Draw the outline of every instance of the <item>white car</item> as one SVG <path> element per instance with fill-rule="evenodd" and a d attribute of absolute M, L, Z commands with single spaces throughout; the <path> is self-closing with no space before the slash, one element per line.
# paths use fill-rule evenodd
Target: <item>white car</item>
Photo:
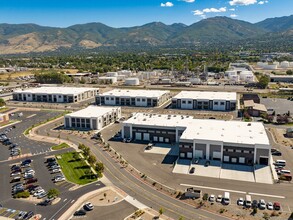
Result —
<path fill-rule="evenodd" d="M 211 202 L 215 202 L 215 195 L 211 194 L 209 198 L 210 203 Z"/>
<path fill-rule="evenodd" d="M 259 201 L 259 208 L 262 209 L 266 209 L 266 204 L 265 200 L 261 199 Z"/>
<path fill-rule="evenodd" d="M 237 203 L 239 206 L 243 206 L 244 204 L 244 199 L 240 197 L 237 201 Z"/>
<path fill-rule="evenodd" d="M 222 201 L 223 196 L 222 195 L 218 195 L 216 201 L 217 202 L 221 203 Z"/>
<path fill-rule="evenodd" d="M 53 180 L 56 182 L 60 182 L 65 181 L 65 177 L 64 177 L 58 176 L 60 177 L 57 177 Z"/>
<path fill-rule="evenodd" d="M 32 195 L 35 197 L 36 197 L 45 192 L 45 190 L 43 189 L 41 189 L 37 191 Z"/>
<path fill-rule="evenodd" d="M 273 203 L 272 202 L 268 202 L 267 205 L 267 209 L 269 210 L 273 210 L 274 206 L 273 208 Z"/>
<path fill-rule="evenodd" d="M 61 169 L 59 168 L 55 169 L 54 170 L 53 168 L 52 173 L 57 173 L 61 172 Z"/>

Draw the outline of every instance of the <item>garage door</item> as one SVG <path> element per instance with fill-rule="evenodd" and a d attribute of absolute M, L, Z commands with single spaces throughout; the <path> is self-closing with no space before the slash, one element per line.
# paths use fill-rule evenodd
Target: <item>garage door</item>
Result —
<path fill-rule="evenodd" d="M 165 143 L 169 143 L 169 138 L 165 138 Z"/>
<path fill-rule="evenodd" d="M 192 158 L 192 153 L 190 152 L 187 153 L 187 158 L 191 158 L 190 159 Z"/>
<path fill-rule="evenodd" d="M 141 140 L 142 138 L 142 134 L 137 132 L 135 136 L 136 141 L 137 140 Z"/>
<path fill-rule="evenodd" d="M 229 156 L 224 156 L 224 162 L 229 162 Z"/>
<path fill-rule="evenodd" d="M 213 152 L 213 159 L 220 160 L 221 158 L 221 152 Z"/>
<path fill-rule="evenodd" d="M 203 151 L 201 150 L 195 150 L 195 158 L 203 158 Z"/>
<path fill-rule="evenodd" d="M 231 162 L 233 163 L 237 163 L 237 158 L 231 158 Z"/>
<path fill-rule="evenodd" d="M 239 157 L 239 163 L 244 164 L 245 162 L 245 158 L 243 157 Z"/>
<path fill-rule="evenodd" d="M 267 157 L 260 157 L 259 161 L 260 165 L 268 165 L 269 160 L 268 159 Z"/>
<path fill-rule="evenodd" d="M 150 134 L 148 133 L 144 133 L 143 136 L 143 140 L 148 141 L 150 140 Z"/>
<path fill-rule="evenodd" d="M 163 137 L 159 137 L 159 142 L 164 142 L 164 138 Z"/>

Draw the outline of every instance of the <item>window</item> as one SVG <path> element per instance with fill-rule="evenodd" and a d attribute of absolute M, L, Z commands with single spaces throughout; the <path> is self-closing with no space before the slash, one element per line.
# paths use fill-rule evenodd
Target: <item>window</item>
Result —
<path fill-rule="evenodd" d="M 182 104 L 186 104 L 186 101 L 182 101 Z"/>
<path fill-rule="evenodd" d="M 223 102 L 221 102 L 220 105 L 225 105 L 225 103 Z"/>
<path fill-rule="evenodd" d="M 241 150 L 236 150 L 237 153 L 241 153 Z"/>
<path fill-rule="evenodd" d="M 248 150 L 244 150 L 244 153 L 249 153 L 249 151 Z"/>
<path fill-rule="evenodd" d="M 140 98 L 137 98 L 137 101 L 140 102 Z"/>
<path fill-rule="evenodd" d="M 188 101 L 188 104 L 192 104 L 192 101 Z"/>
<path fill-rule="evenodd" d="M 142 98 L 142 102 L 145 102 L 147 100 L 143 99 Z"/>
<path fill-rule="evenodd" d="M 228 152 L 233 152 L 235 150 L 231 149 L 228 149 Z"/>
<path fill-rule="evenodd" d="M 112 100 L 114 100 L 113 96 L 111 99 Z"/>
<path fill-rule="evenodd" d="M 109 97 L 106 97 L 106 100 L 109 100 Z"/>
<path fill-rule="evenodd" d="M 61 98 L 61 95 L 59 95 L 59 98 Z"/>
<path fill-rule="evenodd" d="M 218 105 L 218 102 L 214 102 L 214 105 Z"/>

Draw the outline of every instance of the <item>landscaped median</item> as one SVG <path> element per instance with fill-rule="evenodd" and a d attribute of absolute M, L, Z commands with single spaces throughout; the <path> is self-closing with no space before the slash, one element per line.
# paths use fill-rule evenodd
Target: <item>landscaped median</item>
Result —
<path fill-rule="evenodd" d="M 93 182 L 97 180 L 98 175 L 94 173 L 92 168 L 87 161 L 83 158 L 79 152 L 69 152 L 67 153 L 61 154 L 56 156 L 58 162 L 61 167 L 63 173 L 67 180 L 71 182 L 75 183 L 79 185 L 84 185 Z"/>
<path fill-rule="evenodd" d="M 71 147 L 66 143 L 61 143 L 61 144 L 53 146 L 52 149 L 53 150 L 58 150 L 65 149 Z"/>

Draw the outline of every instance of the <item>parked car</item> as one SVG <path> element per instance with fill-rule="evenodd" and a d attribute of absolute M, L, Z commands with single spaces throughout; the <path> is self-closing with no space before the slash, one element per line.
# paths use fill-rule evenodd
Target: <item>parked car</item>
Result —
<path fill-rule="evenodd" d="M 274 202 L 273 207 L 274 205 L 274 210 L 280 210 L 281 208 L 281 204 L 278 202 Z"/>
<path fill-rule="evenodd" d="M 257 208 L 258 206 L 258 201 L 257 200 L 253 200 L 252 203 L 251 207 L 253 208 Z"/>
<path fill-rule="evenodd" d="M 61 169 L 59 168 L 55 169 L 54 170 L 53 168 L 52 173 L 60 173 L 61 171 Z"/>
<path fill-rule="evenodd" d="M 237 205 L 242 206 L 244 205 L 244 199 L 240 197 L 237 202 Z"/>
<path fill-rule="evenodd" d="M 262 199 L 260 199 L 259 202 L 259 208 L 261 209 L 265 209 L 266 207 L 266 202 Z"/>
<path fill-rule="evenodd" d="M 192 167 L 189 172 L 191 174 L 193 174 L 195 171 L 195 167 Z"/>
<path fill-rule="evenodd" d="M 45 190 L 44 189 L 40 189 L 36 191 L 33 195 L 35 197 L 36 197 L 41 194 L 45 192 Z"/>
<path fill-rule="evenodd" d="M 210 161 L 206 161 L 204 166 L 207 167 L 210 165 Z"/>
<path fill-rule="evenodd" d="M 274 156 L 282 156 L 282 153 L 280 151 L 277 151 L 270 153 Z"/>
<path fill-rule="evenodd" d="M 33 179 L 28 179 L 25 183 L 25 184 L 29 184 L 38 182 L 38 179 L 36 178 L 31 178 Z"/>
<path fill-rule="evenodd" d="M 23 218 L 25 220 L 27 220 L 33 217 L 34 216 L 34 212 L 30 211 L 26 213 Z"/>
<path fill-rule="evenodd" d="M 21 179 L 21 177 L 17 176 L 15 177 L 12 179 L 11 179 L 10 183 L 12 183 L 19 182 Z"/>
<path fill-rule="evenodd" d="M 82 216 L 86 215 L 86 212 L 83 210 L 79 210 L 75 212 L 74 215 L 75 216 Z"/>
<path fill-rule="evenodd" d="M 211 202 L 215 202 L 215 195 L 211 194 L 209 198 L 210 203 Z"/>
<path fill-rule="evenodd" d="M 44 192 L 37 195 L 38 200 L 39 199 L 44 198 L 46 196 L 47 196 L 48 193 L 46 192 Z"/>
<path fill-rule="evenodd" d="M 151 144 L 150 142 L 145 148 L 145 150 L 151 150 L 153 146 L 152 142 Z"/>
<path fill-rule="evenodd" d="M 15 171 L 17 172 L 13 172 L 9 175 L 12 176 L 16 176 L 21 174 L 21 172 L 19 171 Z"/>
<path fill-rule="evenodd" d="M 56 160 L 56 158 L 55 157 L 51 157 L 46 159 L 46 163 L 55 162 Z"/>
<path fill-rule="evenodd" d="M 84 209 L 88 211 L 90 211 L 94 209 L 94 205 L 93 207 L 92 203 L 88 202 L 84 205 Z"/>
<path fill-rule="evenodd" d="M 267 205 L 267 209 L 269 210 L 273 210 L 274 208 L 273 203 L 272 202 L 268 202 Z"/>
<path fill-rule="evenodd" d="M 223 196 L 222 195 L 218 195 L 216 201 L 217 202 L 221 203 L 223 198 Z"/>

